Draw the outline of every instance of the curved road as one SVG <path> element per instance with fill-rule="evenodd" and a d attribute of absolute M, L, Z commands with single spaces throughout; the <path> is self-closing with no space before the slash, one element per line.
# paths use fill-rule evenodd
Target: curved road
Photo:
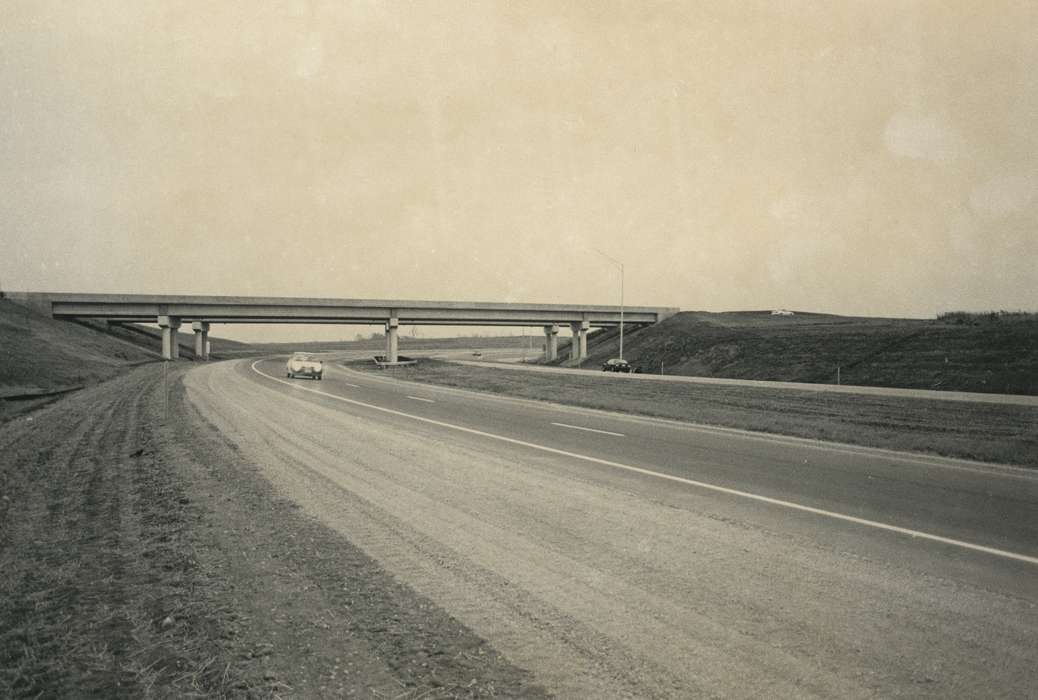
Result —
<path fill-rule="evenodd" d="M 706 428 L 393 381 L 326 365 L 325 381 L 285 380 L 282 360 L 226 362 L 200 367 L 186 375 L 187 396 L 288 496 L 361 547 L 396 576 L 480 634 L 555 693 L 565 697 L 950 697 L 1023 697 L 1038 686 L 1038 474 L 1011 468 Z"/>

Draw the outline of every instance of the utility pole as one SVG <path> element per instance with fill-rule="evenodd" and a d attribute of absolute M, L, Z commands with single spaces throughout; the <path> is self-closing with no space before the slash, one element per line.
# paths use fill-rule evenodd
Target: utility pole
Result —
<path fill-rule="evenodd" d="M 619 345 L 619 359 L 623 359 L 624 312 L 624 267 L 623 263 L 613 258 L 607 254 L 596 248 L 595 251 L 615 264 L 620 269 L 620 322 Z"/>

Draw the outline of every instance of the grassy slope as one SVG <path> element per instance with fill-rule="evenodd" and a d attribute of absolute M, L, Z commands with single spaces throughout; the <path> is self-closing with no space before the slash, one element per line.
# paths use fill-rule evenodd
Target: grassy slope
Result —
<path fill-rule="evenodd" d="M 55 400 L 54 393 L 96 384 L 118 375 L 136 365 L 160 360 L 161 339 L 158 330 L 141 326 L 109 327 L 102 322 L 76 322 L 56 320 L 12 301 L 0 298 L 0 422 Z M 193 333 L 179 333 L 182 357 L 192 358 Z M 214 350 L 248 345 L 217 339 L 213 343 Z M 41 398 L 31 398 L 35 394 L 41 394 Z"/>
<path fill-rule="evenodd" d="M 801 314 L 785 317 L 764 311 L 723 313 L 683 312 L 657 325 L 624 334 L 624 356 L 647 372 L 668 374 L 825 383 L 835 383 L 837 366 L 841 367 L 841 382 L 847 384 L 1005 393 L 1038 394 L 1038 321 L 1029 319 L 962 324 L 947 321 L 843 317 L 818 314 Z M 595 367 L 618 352 L 616 332 L 597 332 L 590 340 L 587 366 Z"/>
<path fill-rule="evenodd" d="M 127 366 L 157 359 L 157 354 L 78 324 L 54 320 L 6 300 L 0 300 L 0 394 L 7 395 L 40 391 L 50 391 L 95 383 L 116 375 Z"/>
<path fill-rule="evenodd" d="M 99 321 L 80 321 L 79 324 L 141 346 L 150 351 L 158 352 L 161 345 L 161 330 L 157 328 L 138 324 L 113 325 L 109 326 Z M 221 359 L 225 355 L 235 355 L 251 352 L 257 354 L 262 352 L 247 343 L 216 337 L 209 335 L 212 359 Z M 194 359 L 194 332 L 190 330 L 189 324 L 185 324 L 177 334 L 181 356 L 186 359 Z"/>

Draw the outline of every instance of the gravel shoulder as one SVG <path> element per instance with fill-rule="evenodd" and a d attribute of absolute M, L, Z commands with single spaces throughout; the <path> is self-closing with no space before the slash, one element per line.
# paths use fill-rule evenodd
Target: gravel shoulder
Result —
<path fill-rule="evenodd" d="M 184 365 L 172 370 L 164 388 L 161 365 L 148 365 L 0 424 L 0 633 L 0 697 L 95 695 L 107 697 L 325 697 L 422 698 L 544 695 L 525 672 L 508 663 L 494 648 L 443 610 L 388 574 L 377 561 L 276 493 L 249 459 L 183 398 Z"/>

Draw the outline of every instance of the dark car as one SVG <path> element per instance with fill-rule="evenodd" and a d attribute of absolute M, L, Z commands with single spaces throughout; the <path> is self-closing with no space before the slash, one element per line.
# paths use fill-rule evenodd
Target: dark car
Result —
<path fill-rule="evenodd" d="M 627 373 L 634 371 L 631 365 L 625 360 L 618 358 L 612 358 L 603 363 L 602 367 L 602 371 L 620 372 Z"/>

